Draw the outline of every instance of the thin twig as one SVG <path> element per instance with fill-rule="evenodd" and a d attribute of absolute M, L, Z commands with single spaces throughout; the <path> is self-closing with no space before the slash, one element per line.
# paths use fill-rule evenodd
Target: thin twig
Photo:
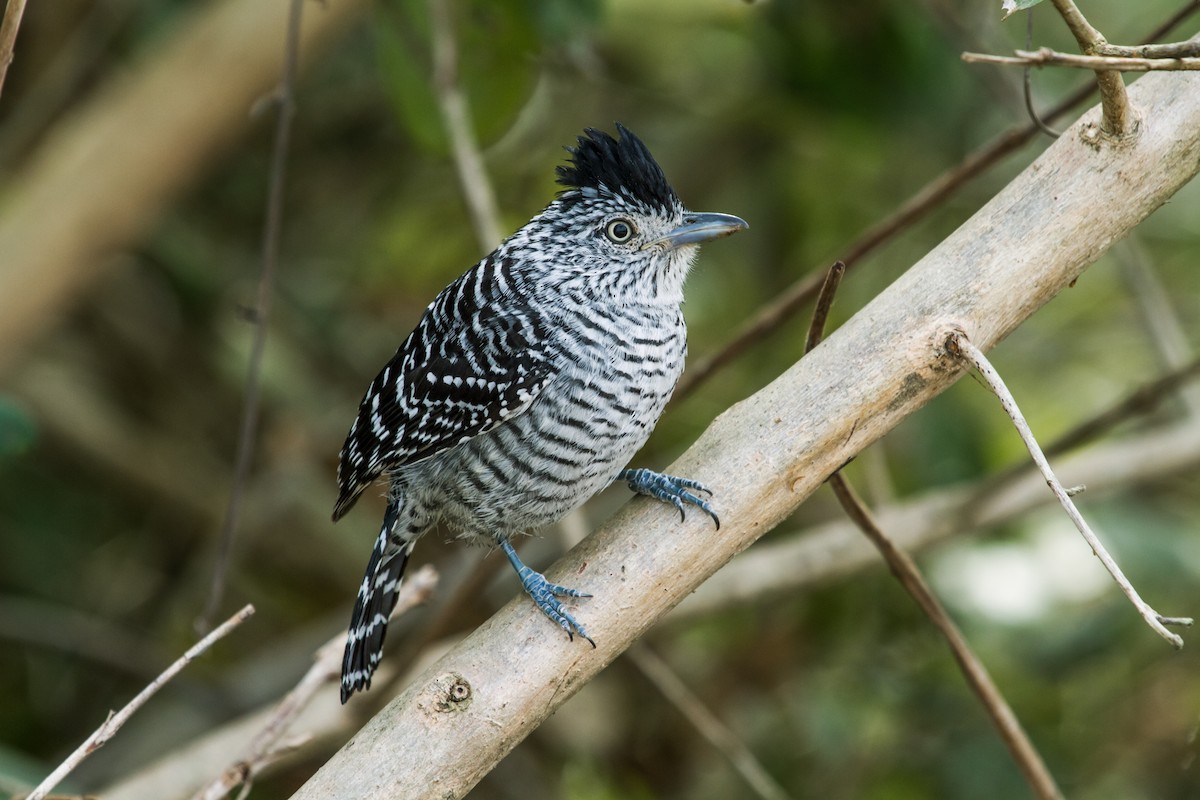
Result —
<path fill-rule="evenodd" d="M 969 155 L 957 165 L 939 175 L 919 190 L 893 213 L 875 225 L 860 233 L 857 238 L 840 249 L 841 259 L 851 268 L 944 202 L 972 179 L 980 175 L 1029 142 L 1039 132 L 1035 124 L 1013 127 Z M 755 344 L 775 331 L 799 311 L 819 291 L 824 273 L 815 269 L 794 282 L 742 324 L 729 340 L 716 352 L 689 365 L 673 396 L 677 401 L 684 398 Z M 1043 119 L 1051 123 L 1089 98 L 1097 87 L 1090 82 L 1045 113 Z M 1144 41 L 1151 42 L 1167 34 L 1200 8 L 1200 0 L 1192 0 L 1147 35 Z"/>
<path fill-rule="evenodd" d="M 499 243 L 502 237 L 495 195 L 487 178 L 482 158 L 474 136 L 469 109 L 458 79 L 457 50 L 448 0 L 430 0 L 433 59 L 434 63 L 433 84 L 444 123 L 450 138 L 461 187 L 469 208 L 475 233 L 483 251 L 488 253 Z"/>
<path fill-rule="evenodd" d="M 1072 521 L 1138 612 L 1152 629 L 1177 649 L 1183 646 L 1182 637 L 1166 629 L 1166 625 L 1190 626 L 1193 619 L 1161 616 L 1142 599 L 1082 516 L 1050 466 L 1011 394 L 996 371 L 980 350 L 960 330 L 949 334 L 946 345 L 949 351 L 972 365 L 999 399 L 1049 486 Z"/>
<path fill-rule="evenodd" d="M 1041 118 L 1034 107 L 1032 93 L 1032 66 L 1023 69 L 1023 93 L 1026 110 L 1032 122 L 1044 133 L 1052 138 L 1058 138 L 1061 134 L 1048 126 Z M 1034 12 L 1032 7 L 1027 10 L 1026 16 L 1027 20 L 1026 33 L 1026 49 L 1032 49 Z"/>
<path fill-rule="evenodd" d="M 1119 73 L 1102 67 L 1095 72 L 1101 99 L 1103 121 L 1102 130 L 1111 136 L 1124 136 L 1132 130 L 1133 122 L 1123 79 Z M 1089 56 L 1093 54 L 1096 46 L 1107 43 L 1102 34 L 1089 23 L 1072 0 L 1051 0 L 1076 40 L 1082 53 Z"/>
<path fill-rule="evenodd" d="M 291 0 L 285 45 L 282 77 L 273 98 L 277 106 L 277 115 L 263 241 L 263 265 L 259 280 L 253 316 L 254 332 L 248 364 L 235 466 L 230 497 L 222 527 L 210 590 L 204 611 L 196 623 L 198 630 L 205 630 L 218 611 L 221 603 L 255 443 L 259 416 L 262 365 L 277 266 L 283 207 L 283 197 L 292 118 L 295 110 L 294 89 L 298 66 L 301 19 L 304 0 Z"/>
<path fill-rule="evenodd" d="M 892 543 L 839 472 L 829 478 L 829 483 L 845 511 L 882 554 L 892 573 L 914 599 L 945 639 L 969 686 L 979 698 L 1006 746 L 1038 798 L 1059 798 L 1063 796 L 1042 758 L 1031 742 L 1012 709 L 992 680 L 986 668 L 974 653 L 958 628 L 934 595 L 911 557 Z"/>
<path fill-rule="evenodd" d="M 823 336 L 829 312 L 836 294 L 846 270 L 846 264 L 839 260 L 834 263 L 827 272 L 816 301 L 804 348 L 805 355 L 818 345 Z"/>
<path fill-rule="evenodd" d="M 968 52 L 962 54 L 962 61 L 969 63 L 989 63 L 1016 66 L 1044 66 L 1049 65 L 1082 69 L 1130 72 L 1165 71 L 1194 71 L 1200 69 L 1200 58 L 1138 58 L 1084 55 L 1065 53 L 1044 47 L 1034 51 L 1014 50 L 1015 56 L 1002 56 Z"/>
<path fill-rule="evenodd" d="M 876 521 L 839 470 L 827 480 L 846 513 L 878 550 L 893 574 L 944 637 L 969 686 L 976 694 L 1034 793 L 1044 800 L 1059 800 L 1063 796 L 1042 758 L 1028 737 L 1016 716 L 984 666 L 934 594 L 913 559 L 893 543 Z M 832 304 L 844 265 L 838 262 L 830 270 L 817 301 L 806 339 L 805 354 L 810 351 L 822 340 L 827 312 Z"/>
<path fill-rule="evenodd" d="M 1193 39 L 1181 42 L 1149 44 L 1133 46 L 1125 46 L 1106 43 L 1096 45 L 1095 50 L 1097 55 L 1131 58 L 1161 59 L 1166 58 L 1184 58 L 1200 56 L 1200 40 Z"/>
<path fill-rule="evenodd" d="M 767 800 L 786 800 L 791 796 L 766 770 L 761 763 L 737 736 L 697 697 L 665 662 L 647 646 L 639 643 L 628 649 L 626 654 L 638 669 L 686 718 L 707 741 L 728 760 L 757 796 Z"/>
<path fill-rule="evenodd" d="M 340 676 L 342 655 L 345 644 L 345 634 L 340 633 L 317 650 L 313 664 L 291 691 L 280 701 L 266 723 L 255 736 L 245 754 L 222 771 L 218 777 L 194 795 L 194 800 L 219 800 L 241 785 L 247 785 L 265 768 L 299 746 L 295 741 L 280 743 L 298 715 L 306 708 L 318 691 Z M 410 609 L 427 601 L 432 595 L 438 583 L 438 572 L 430 565 L 426 565 L 404 580 L 397 597 L 396 604 L 389 619 L 393 620 Z"/>
<path fill-rule="evenodd" d="M 109 741 L 133 714 L 137 711 L 170 680 L 201 654 L 243 622 L 254 613 L 254 606 L 247 605 L 207 635 L 164 671 L 117 713 L 111 713 L 102 725 L 94 732 L 61 764 L 29 794 L 26 800 L 41 800 L 86 758 Z"/>
<path fill-rule="evenodd" d="M 9 0 L 6 4 L 3 19 L 0 23 L 0 94 L 2 92 L 8 68 L 13 60 L 15 52 L 15 43 L 26 3 L 25 0 Z"/>

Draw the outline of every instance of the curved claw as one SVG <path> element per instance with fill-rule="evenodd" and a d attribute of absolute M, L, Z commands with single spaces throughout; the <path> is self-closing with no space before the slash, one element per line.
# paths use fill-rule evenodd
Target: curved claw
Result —
<path fill-rule="evenodd" d="M 567 633 L 571 642 L 577 633 L 595 648 L 595 642 L 583 627 L 562 605 L 558 597 L 591 598 L 591 594 L 550 582 L 541 574 L 521 562 L 515 551 L 507 540 L 500 540 L 500 545 L 517 572 L 523 587 L 540 610 Z"/>
<path fill-rule="evenodd" d="M 681 513 L 681 521 L 686 520 L 684 503 L 698 507 L 710 516 L 719 530 L 720 520 L 708 501 L 687 490 L 693 490 L 705 493 L 711 497 L 714 493 L 708 487 L 697 481 L 655 472 L 644 468 L 637 469 L 623 469 L 617 477 L 626 481 L 631 490 L 672 504 Z"/>

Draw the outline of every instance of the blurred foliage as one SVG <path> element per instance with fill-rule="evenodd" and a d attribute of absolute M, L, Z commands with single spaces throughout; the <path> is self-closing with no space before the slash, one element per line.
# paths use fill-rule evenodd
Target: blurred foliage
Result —
<path fill-rule="evenodd" d="M 462 80 L 508 230 L 522 223 L 554 194 L 553 169 L 581 128 L 622 121 L 646 140 L 691 207 L 735 213 L 751 221 L 750 233 L 706 249 L 688 288 L 692 354 L 710 354 L 756 309 L 804 274 L 826 267 L 855 236 L 996 133 L 1025 121 L 1018 73 L 961 64 L 961 50 L 1023 47 L 1023 17 L 1000 26 L 997 2 L 829 2 L 462 0 L 453 4 Z M 193 640 L 192 623 L 205 598 L 228 486 L 250 333 L 240 310 L 253 302 L 272 125 L 265 118 L 170 209 L 149 236 L 120 256 L 122 267 L 86 295 L 0 381 L 0 788 L 38 778 Z M 257 604 L 256 618 L 183 675 L 77 775 L 77 786 L 96 786 L 284 691 L 306 666 L 312 647 L 344 626 L 376 523 L 372 497 L 336 530 L 328 522 L 337 452 L 361 392 L 437 291 L 479 256 L 432 91 L 427 4 L 421 0 L 381 0 L 361 23 L 312 62 L 301 85 L 290 165 L 282 264 L 265 368 L 262 432 L 226 605 Z M 889 576 L 878 568 L 836 584 L 654 633 L 655 646 L 794 796 L 834 798 L 1018 798 L 1028 791 L 935 634 Z M 1006 620 L 970 593 L 947 592 L 954 611 L 1071 798 L 1196 798 L 1199 649 L 1170 653 L 1107 582 L 1096 593 L 1048 602 L 1033 619 Z M 628 663 L 619 660 L 484 780 L 472 797 L 709 798 L 749 796 L 739 777 Z M 1160 358 L 1116 259 L 1107 256 L 994 352 L 1036 431 L 1047 439 L 1163 371 Z M 131 69 L 191 18 L 192 4 L 166 0 L 31 4 L 0 109 L 0 187 L 53 125 L 91 92 Z M 902 498 L 988 475 L 1023 458 L 1018 440 L 987 390 L 967 379 L 922 410 L 848 469 L 851 480 Z M 1195 474 L 1083 501 L 1127 571 L 1157 608 L 1194 615 L 1200 571 Z M 806 319 L 798 318 L 693 395 L 673 405 L 638 463 L 667 464 L 723 409 L 756 390 L 798 358 Z M 850 273 L 830 327 L 858 310 L 1034 159 L 1044 140 L 980 178 Z M 1198 189 L 1189 186 L 1137 233 L 1194 344 L 1200 316 Z M 1086 10 L 1111 41 L 1130 42 L 1174 7 L 1164 0 L 1093 3 Z M 1000 540 L 1031 556 L 1049 517 L 1035 515 L 922 556 L 934 568 Z M 7 612 L 13 599 L 91 617 L 95 630 L 67 634 Z M 121 629 L 148 655 L 142 668 L 92 656 L 108 625 Z M 1036 104 L 1045 108 L 1089 76 L 1065 71 L 1034 74 Z M 252 798 L 286 797 L 321 759 L 256 784 Z M 773 537 L 837 515 L 829 497 L 817 495 Z M 1038 9 L 1038 42 L 1069 49 L 1070 38 L 1044 6 Z M 1092 561 L 1081 541 L 1052 571 L 1069 576 Z M 518 590 L 508 579 L 462 623 L 467 626 Z M 428 537 L 415 558 L 444 562 L 459 551 Z M 617 489 L 588 505 L 594 523 L 626 498 Z"/>

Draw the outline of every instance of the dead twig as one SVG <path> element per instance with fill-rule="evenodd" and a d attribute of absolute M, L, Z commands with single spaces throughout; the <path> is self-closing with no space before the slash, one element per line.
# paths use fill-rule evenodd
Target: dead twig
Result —
<path fill-rule="evenodd" d="M 892 214 L 860 233 L 858 237 L 840 249 L 841 259 L 852 267 L 947 200 L 965 185 L 1029 142 L 1040 131 L 1036 124 L 1030 123 L 1006 131 L 921 188 Z M 779 328 L 818 293 L 824 275 L 814 270 L 794 282 L 742 324 L 728 341 L 717 352 L 690 363 L 674 394 L 676 400 L 683 399 L 721 369 Z M 1152 41 L 1165 35 L 1200 8 L 1200 0 L 1193 0 L 1145 36 L 1145 41 Z M 1041 117 L 1049 124 L 1083 102 L 1097 89 L 1091 83 L 1065 99 Z"/>
<path fill-rule="evenodd" d="M 1163 59 L 1184 58 L 1200 56 L 1200 40 L 1194 40 L 1172 43 L 1146 44 L 1134 46 L 1127 46 L 1105 43 L 1099 44 L 1094 48 L 1097 55 L 1130 58 Z"/>
<path fill-rule="evenodd" d="M 138 710 L 171 679 L 201 654 L 243 622 L 254 613 L 254 606 L 247 605 L 193 646 L 149 684 L 123 708 L 115 714 L 111 713 L 102 725 L 94 732 L 61 764 L 29 794 L 26 800 L 45 800 L 47 794 L 54 788 L 87 757 L 108 742 L 134 713 Z"/>
<path fill-rule="evenodd" d="M 1103 121 L 1101 127 L 1102 131 L 1113 136 L 1122 136 L 1131 132 L 1134 124 L 1123 79 L 1119 73 L 1107 68 L 1100 68 L 1095 71 L 1101 99 Z M 1102 34 L 1089 23 L 1072 0 L 1051 0 L 1076 40 L 1082 53 L 1090 57 L 1097 46 L 1107 42 Z"/>
<path fill-rule="evenodd" d="M 1037 797 L 1056 799 L 1063 796 L 1048 768 L 985 667 L 972 650 L 960 631 L 931 590 L 912 558 L 893 544 L 839 472 L 829 478 L 829 483 L 845 511 L 880 552 L 893 574 L 943 636 L 970 687 L 980 700 L 1006 746 Z"/>
<path fill-rule="evenodd" d="M 999 399 L 1049 486 L 1072 521 L 1138 612 L 1152 629 L 1177 649 L 1182 648 L 1184 642 L 1180 636 L 1168 630 L 1166 626 L 1190 626 L 1193 619 L 1185 617 L 1165 617 L 1159 614 L 1142 599 L 1082 516 L 1061 483 L 1056 477 L 1011 394 L 996 371 L 980 350 L 960 331 L 954 331 L 947 337 L 946 346 L 948 351 L 973 366 Z"/>
<path fill-rule="evenodd" d="M 1141 58 L 1070 54 L 1044 47 L 1034 51 L 1024 50 L 1014 50 L 1015 56 L 1002 56 L 970 52 L 962 54 L 962 61 L 969 63 L 988 63 L 1019 66 L 1045 66 L 1049 65 L 1083 69 L 1129 72 L 1164 71 L 1192 71 L 1200 69 L 1200 58 Z"/>
<path fill-rule="evenodd" d="M 805 341 L 804 351 L 805 355 L 818 345 L 823 337 L 829 311 L 832 307 L 832 303 L 847 268 L 845 263 L 839 260 L 834 263 L 827 272 L 816 301 L 812 317 Z"/>
<path fill-rule="evenodd" d="M 345 635 L 340 633 L 316 651 L 313 664 L 292 690 L 279 702 L 267 722 L 251 742 L 246 754 L 230 765 L 213 781 L 194 794 L 194 800 L 219 800 L 240 786 L 248 786 L 262 770 L 290 752 L 296 750 L 311 737 L 281 741 L 294 721 L 321 688 L 334 681 L 340 676 L 342 655 L 345 644 Z M 431 597 L 438 583 L 438 572 L 430 565 L 425 565 L 403 582 L 390 618 L 394 619 L 412 608 L 425 602 Z"/>
<path fill-rule="evenodd" d="M 1031 120 L 1038 129 L 1052 138 L 1058 138 L 1061 134 L 1047 125 L 1041 118 L 1034 107 L 1032 93 L 1032 68 L 1028 65 L 1023 71 L 1023 93 L 1026 110 Z M 1026 43 L 1026 49 L 1032 49 L 1033 25 L 1034 17 L 1032 7 L 1027 10 Z"/>
<path fill-rule="evenodd" d="M 976 694 L 1036 796 L 1045 800 L 1060 800 L 1063 796 L 1042 758 L 1028 737 L 1016 716 L 986 669 L 928 585 L 915 561 L 895 544 L 878 524 L 839 470 L 829 477 L 828 482 L 846 513 L 877 549 L 893 574 L 944 637 L 969 686 Z M 822 339 L 826 319 L 844 270 L 844 264 L 837 261 L 830 270 L 820 293 L 806 339 L 805 352 L 811 351 Z"/>
<path fill-rule="evenodd" d="M 2 91 L 8 68 L 14 57 L 16 39 L 26 3 L 26 0 L 9 0 L 6 4 L 3 19 L 0 23 L 0 94 Z"/>
<path fill-rule="evenodd" d="M 304 0 L 292 0 L 284 46 L 284 62 L 281 80 L 272 98 L 277 108 L 277 115 L 263 241 L 263 265 L 259 280 L 256 301 L 252 314 L 254 332 L 248 364 L 232 489 L 221 531 L 218 551 L 209 594 L 204 611 L 196 623 L 198 630 L 205 630 L 220 607 L 240 514 L 241 504 L 247 481 L 256 438 L 259 416 L 262 365 L 277 267 L 283 208 L 283 198 L 292 119 L 295 111 L 294 88 L 298 69 L 301 20 Z"/>

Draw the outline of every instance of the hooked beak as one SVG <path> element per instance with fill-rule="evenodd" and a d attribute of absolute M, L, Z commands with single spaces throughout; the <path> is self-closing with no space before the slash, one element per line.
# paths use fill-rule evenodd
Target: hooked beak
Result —
<path fill-rule="evenodd" d="M 748 228 L 748 223 L 736 216 L 718 213 L 691 213 L 684 217 L 684 223 L 660 238 L 646 244 L 643 249 L 659 246 L 668 249 L 674 249 L 684 245 L 695 244 L 729 236 L 737 232 Z"/>

